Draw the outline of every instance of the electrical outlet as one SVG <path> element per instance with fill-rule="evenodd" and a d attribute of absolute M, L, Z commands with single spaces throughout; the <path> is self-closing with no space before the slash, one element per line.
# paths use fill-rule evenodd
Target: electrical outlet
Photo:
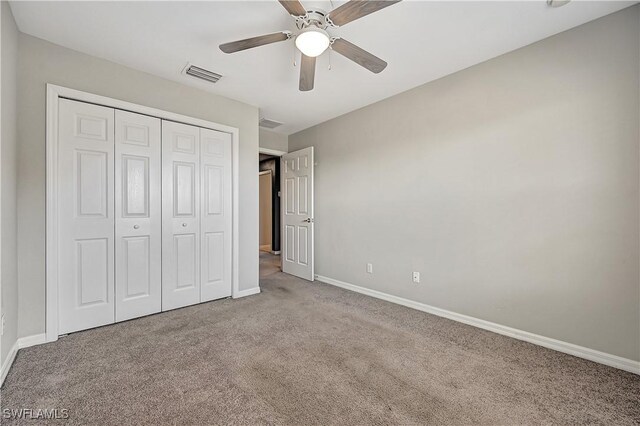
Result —
<path fill-rule="evenodd" d="M 373 272 L 373 268 L 372 263 L 367 263 L 366 267 L 367 273 L 372 274 Z"/>
<path fill-rule="evenodd" d="M 420 283 L 420 273 L 414 271 L 412 277 L 414 283 Z"/>

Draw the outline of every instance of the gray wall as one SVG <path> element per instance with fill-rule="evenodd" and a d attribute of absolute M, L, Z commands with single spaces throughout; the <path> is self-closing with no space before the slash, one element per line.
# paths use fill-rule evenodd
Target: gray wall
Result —
<path fill-rule="evenodd" d="M 44 332 L 45 320 L 45 83 L 51 83 L 207 120 L 239 128 L 240 135 L 239 170 L 240 209 L 239 216 L 240 240 L 239 273 L 240 289 L 250 289 L 258 285 L 258 108 L 173 82 L 58 46 L 24 34 L 19 35 L 18 133 L 19 137 L 18 168 L 18 267 L 20 291 L 19 304 L 19 336 L 26 336 Z"/>
<path fill-rule="evenodd" d="M 1 275 L 2 307 L 1 311 L 5 316 L 5 328 L 1 343 L 0 366 L 17 340 L 18 324 L 18 283 L 16 254 L 17 250 L 17 220 L 16 197 L 17 173 L 17 138 L 16 117 L 17 55 L 18 32 L 8 2 L 2 1 L 0 6 L 2 18 L 1 25 L 1 109 L 1 150 L 0 154 L 1 186 L 0 190 L 1 246 L 0 251 L 1 263 L 0 267 Z"/>
<path fill-rule="evenodd" d="M 261 128 L 259 130 L 259 144 L 260 148 L 265 148 L 279 151 L 288 152 L 288 137 L 284 135 L 268 130 Z"/>
<path fill-rule="evenodd" d="M 397 296 L 635 360 L 640 360 L 639 215 L 639 101 L 640 57 L 639 6 L 622 11 L 292 135 L 289 139 L 290 151 L 309 146 L 316 147 L 316 273 Z M 421 271 L 421 284 L 411 283 L 411 271 Z M 365 262 L 374 263 L 374 275 L 366 274 Z"/>

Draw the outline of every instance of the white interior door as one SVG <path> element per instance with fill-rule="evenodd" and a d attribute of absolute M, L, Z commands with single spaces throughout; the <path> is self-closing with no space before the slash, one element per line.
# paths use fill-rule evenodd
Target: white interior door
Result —
<path fill-rule="evenodd" d="M 314 196 L 314 165 L 313 146 L 304 149 L 286 154 L 281 158 L 281 176 L 283 235 L 282 268 L 283 272 L 312 281 L 314 280 L 314 227 L 313 218 L 314 206 L 313 202 Z"/>
<path fill-rule="evenodd" d="M 200 128 L 183 124 L 162 120 L 162 195 L 162 214 L 163 218 L 162 235 L 162 311 L 200 303 L 200 132 Z"/>
<path fill-rule="evenodd" d="M 116 226 L 115 230 L 116 246 L 115 254 L 116 288 L 116 322 L 160 312 L 161 308 L 161 136 L 161 120 L 156 118 L 124 111 L 116 110 L 115 115 L 115 206 Z"/>
<path fill-rule="evenodd" d="M 232 229 L 232 176 L 231 171 L 232 157 L 232 142 L 230 134 L 203 128 L 200 131 L 201 196 L 201 302 L 232 296 L 232 279 L 231 275 L 232 263 L 231 237 Z"/>
<path fill-rule="evenodd" d="M 103 325 L 114 323 L 114 109 L 62 99 L 59 103 L 59 164 L 58 187 L 59 211 L 59 292 L 58 296 L 59 316 L 59 333 L 62 334 Z"/>

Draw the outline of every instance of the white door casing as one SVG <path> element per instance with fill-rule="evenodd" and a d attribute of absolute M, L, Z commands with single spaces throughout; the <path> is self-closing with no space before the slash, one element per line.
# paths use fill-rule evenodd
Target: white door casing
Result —
<path fill-rule="evenodd" d="M 115 199 L 114 182 L 115 157 L 115 110 L 129 111 L 174 122 L 227 133 L 231 140 L 231 224 L 231 267 L 232 297 L 237 298 L 259 293 L 259 288 L 240 290 L 238 277 L 239 259 L 239 186 L 239 132 L 237 128 L 141 105 L 47 83 L 46 128 L 46 316 L 45 329 L 47 342 L 55 342 L 60 334 L 115 322 L 115 299 L 115 227 L 116 215 L 114 211 Z M 84 323 L 67 329 L 63 328 L 65 309 L 61 304 L 61 298 L 74 290 L 66 287 L 78 271 L 74 260 L 64 260 L 66 252 L 74 253 L 73 243 L 76 239 L 84 251 L 84 265 L 80 264 L 85 286 L 84 303 L 91 299 L 91 284 L 108 281 L 106 303 L 112 305 L 107 309 L 101 309 L 100 302 L 86 304 L 80 309 Z M 64 106 L 66 102 L 86 105 L 90 112 L 84 115 L 79 127 L 79 135 L 87 144 L 80 140 L 71 142 L 82 147 L 81 152 L 95 155 L 85 155 L 81 158 L 85 171 L 84 187 L 70 184 L 75 176 L 68 151 L 75 149 L 67 146 L 68 139 L 65 134 L 77 139 L 74 131 L 75 123 L 68 124 L 65 129 L 62 116 L 72 119 L 75 113 Z M 79 194 L 63 193 L 73 189 L 85 196 L 83 216 L 77 218 L 88 224 L 92 220 L 96 225 L 83 239 L 68 231 L 74 224 L 75 217 L 63 218 L 69 213 L 74 214 L 74 197 Z M 106 187 L 107 192 L 106 215 L 90 217 L 91 205 L 96 199 L 91 197 L 101 193 L 100 188 L 92 193 L 90 183 L 93 179 L 107 184 L 94 186 Z M 107 243 L 106 256 L 93 256 L 92 250 L 101 254 L 101 243 Z M 106 158 L 107 168 L 93 167 L 99 158 Z M 105 236 L 98 235 L 105 227 L 100 222 L 111 221 Z M 105 139 L 111 148 L 105 150 L 102 143 L 90 143 Z M 103 133 L 99 124 L 104 118 L 108 120 Z M 105 179 L 96 179 L 102 175 L 103 170 L 107 170 Z M 114 111 L 106 118 L 103 113 L 110 110 Z M 100 270 L 107 271 L 101 277 Z"/>
<path fill-rule="evenodd" d="M 194 304 L 200 302 L 200 147 L 200 129 L 193 126 L 162 120 L 162 161 L 163 165 L 162 208 L 163 221 L 162 240 L 162 310 L 164 311 Z"/>
<path fill-rule="evenodd" d="M 282 268 L 283 272 L 308 280 L 314 281 L 314 163 L 313 146 L 304 149 L 286 154 L 281 157 L 282 223 L 282 242 L 283 246 L 282 255 Z"/>
<path fill-rule="evenodd" d="M 232 157 L 232 143 L 230 134 L 207 129 L 200 129 L 200 139 L 201 211 L 200 215 L 201 237 L 201 290 L 201 302 L 232 296 L 231 272 L 232 266 L 231 236 L 232 232 L 232 175 L 231 171 Z"/>
<path fill-rule="evenodd" d="M 115 110 L 115 209 L 116 221 L 115 230 L 116 246 L 115 250 L 116 290 L 115 320 L 122 321 L 154 313 L 161 311 L 161 157 L 161 119 L 124 111 Z"/>
<path fill-rule="evenodd" d="M 61 334 L 108 324 L 114 321 L 114 109 L 62 99 L 59 102 L 59 152 L 58 161 L 59 237 L 58 241 L 59 261 L 59 291 L 58 296 L 59 320 L 58 327 Z"/>

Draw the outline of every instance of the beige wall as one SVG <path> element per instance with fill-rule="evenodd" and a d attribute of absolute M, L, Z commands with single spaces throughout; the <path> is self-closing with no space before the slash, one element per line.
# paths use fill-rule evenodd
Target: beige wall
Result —
<path fill-rule="evenodd" d="M 639 215 L 639 101 L 640 57 L 639 6 L 635 6 L 290 136 L 289 150 L 316 146 L 316 273 L 321 275 L 634 360 L 640 360 Z M 421 284 L 411 283 L 412 271 L 421 271 Z M 366 274 L 365 262 L 373 262 L 375 274 Z"/>
<path fill-rule="evenodd" d="M 1 140 L 0 164 L 1 176 L 0 201 L 1 209 L 0 216 L 1 220 L 0 277 L 2 307 L 1 311 L 5 316 L 5 327 L 1 342 L 0 365 L 4 362 L 7 355 L 17 340 L 18 324 L 18 283 L 16 254 L 17 250 L 17 214 L 16 203 L 17 167 L 17 137 L 16 118 L 17 54 L 18 31 L 9 6 L 5 0 L 1 4 L 1 83 L 0 87 L 1 97 Z"/>
<path fill-rule="evenodd" d="M 285 152 L 288 152 L 288 139 L 287 135 L 284 135 L 261 128 L 259 130 L 259 144 L 260 148 L 264 148 L 274 150 Z"/>
<path fill-rule="evenodd" d="M 45 84 L 51 83 L 223 124 L 239 128 L 240 139 L 239 158 L 240 191 L 239 234 L 239 275 L 240 289 L 249 289 L 258 286 L 258 133 L 258 108 L 186 86 L 58 46 L 21 33 L 19 40 L 18 132 L 19 136 L 18 207 L 18 247 L 20 296 L 19 301 L 19 336 L 26 336 L 44 332 L 45 320 Z"/>
<path fill-rule="evenodd" d="M 259 226 L 260 234 L 260 246 L 271 245 L 272 241 L 272 192 L 271 188 L 272 184 L 272 177 L 271 173 L 259 174 L 259 196 L 260 222 Z"/>

